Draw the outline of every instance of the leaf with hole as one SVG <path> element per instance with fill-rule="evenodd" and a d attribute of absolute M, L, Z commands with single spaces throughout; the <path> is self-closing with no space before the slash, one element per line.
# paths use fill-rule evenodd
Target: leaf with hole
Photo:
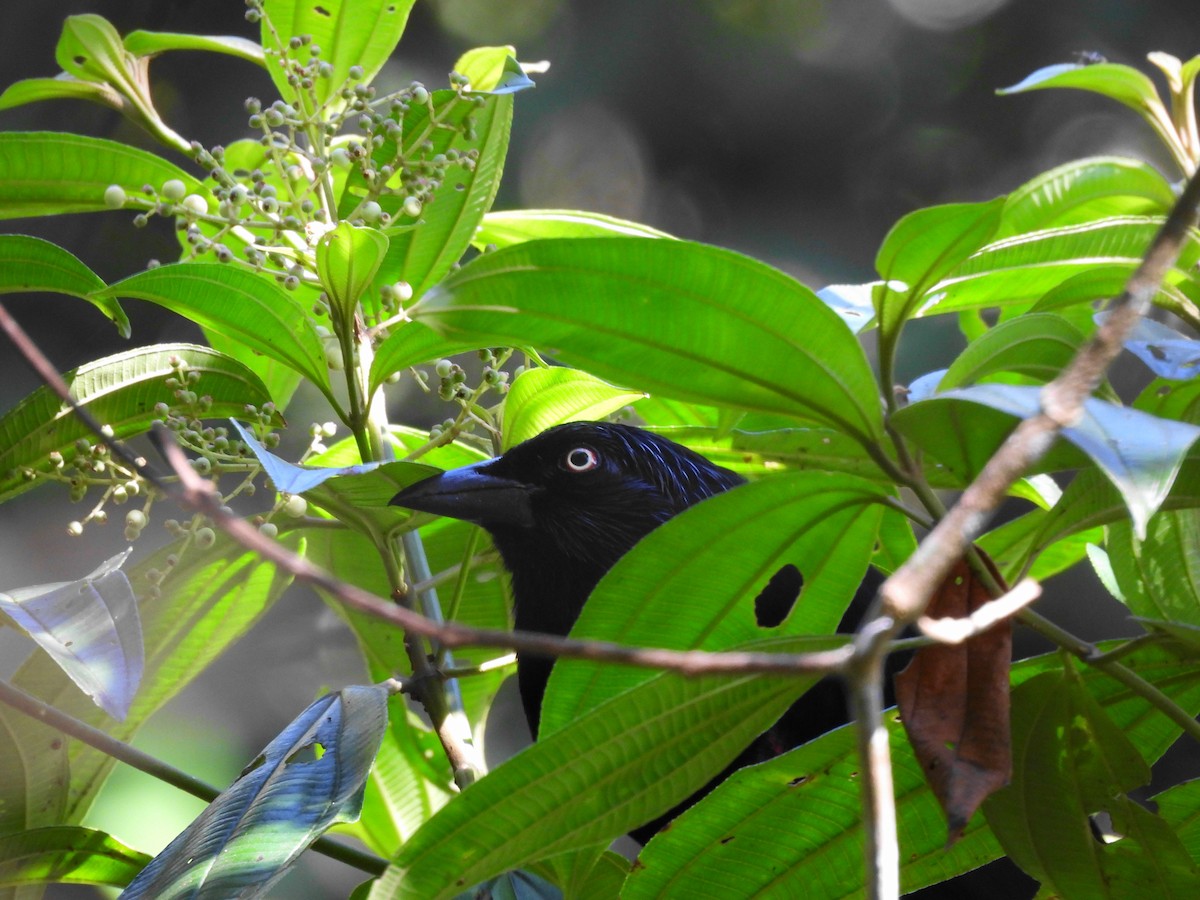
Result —
<path fill-rule="evenodd" d="M 259 896 L 282 877 L 303 851 L 330 826 L 359 817 L 365 781 L 387 726 L 387 692 L 382 686 L 351 686 L 318 699 L 274 738 L 231 787 L 218 796 L 192 824 L 148 864 L 122 895 L 127 898 L 210 895 Z"/>

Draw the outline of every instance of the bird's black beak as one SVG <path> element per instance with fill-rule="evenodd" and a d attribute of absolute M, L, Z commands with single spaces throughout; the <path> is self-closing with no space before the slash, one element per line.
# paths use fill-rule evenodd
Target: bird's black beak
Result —
<path fill-rule="evenodd" d="M 534 524 L 530 487 L 523 483 L 487 474 L 484 469 L 493 462 L 489 460 L 447 471 L 409 486 L 392 497 L 390 504 L 438 515 L 451 517 L 482 525 L 505 525 L 531 528 Z"/>

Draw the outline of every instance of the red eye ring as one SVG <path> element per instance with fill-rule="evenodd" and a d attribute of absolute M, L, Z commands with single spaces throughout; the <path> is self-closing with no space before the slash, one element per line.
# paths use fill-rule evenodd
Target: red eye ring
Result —
<path fill-rule="evenodd" d="M 567 452 L 563 458 L 563 467 L 570 472 L 581 473 L 593 470 L 599 467 L 600 461 L 598 454 L 589 447 L 582 446 L 574 448 Z"/>

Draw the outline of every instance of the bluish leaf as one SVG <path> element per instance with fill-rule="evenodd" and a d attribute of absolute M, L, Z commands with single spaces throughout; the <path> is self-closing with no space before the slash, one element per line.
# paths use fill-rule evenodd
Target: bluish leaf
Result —
<path fill-rule="evenodd" d="M 234 784 L 213 801 L 195 821 L 163 850 L 122 893 L 124 900 L 146 898 L 262 896 L 321 833 L 337 822 L 356 820 L 361 808 L 364 784 L 387 725 L 387 691 L 381 686 L 352 686 L 318 699 L 274 738 Z"/>
<path fill-rule="evenodd" d="M 142 676 L 144 661 L 141 624 L 136 600 L 128 579 L 120 569 L 132 550 L 127 550 L 108 560 L 84 578 L 68 583 L 27 587 L 0 594 L 0 609 L 31 636 L 58 664 L 71 679 L 106 712 L 118 720 L 124 720 Z"/>

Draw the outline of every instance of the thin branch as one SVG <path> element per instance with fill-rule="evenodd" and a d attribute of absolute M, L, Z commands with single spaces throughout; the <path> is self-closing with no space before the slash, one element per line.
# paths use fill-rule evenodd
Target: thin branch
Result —
<path fill-rule="evenodd" d="M 207 802 L 215 800 L 221 793 L 219 789 L 123 742 L 88 724 L 66 714 L 8 683 L 0 679 L 0 701 L 15 709 L 132 767 Z M 374 876 L 382 875 L 388 864 L 386 860 L 322 836 L 310 848 Z"/>
<path fill-rule="evenodd" d="M 916 624 L 924 634 L 940 643 L 947 644 L 959 644 L 1013 615 L 1040 597 L 1042 592 L 1039 584 L 1031 579 L 1025 579 L 1005 594 L 985 604 L 969 615 L 961 618 L 932 618 L 920 616 Z"/>

